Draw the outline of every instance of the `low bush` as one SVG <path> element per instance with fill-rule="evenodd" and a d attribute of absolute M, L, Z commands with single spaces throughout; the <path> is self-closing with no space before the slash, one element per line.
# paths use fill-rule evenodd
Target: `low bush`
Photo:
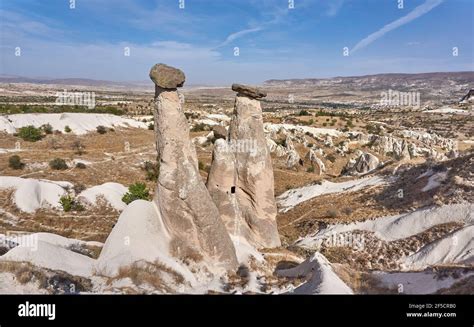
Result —
<path fill-rule="evenodd" d="M 298 116 L 309 116 L 311 115 L 308 111 L 303 109 L 304 110 L 301 110 L 298 114 Z"/>
<path fill-rule="evenodd" d="M 22 163 L 20 158 L 18 155 L 14 155 L 9 158 L 9 167 L 13 169 L 20 170 L 18 169 L 23 169 L 25 165 L 26 164 Z"/>
<path fill-rule="evenodd" d="M 43 136 L 41 130 L 37 128 L 36 128 L 32 125 L 30 125 L 25 127 L 21 127 L 18 132 L 18 136 L 24 140 L 26 141 L 35 142 L 41 140 Z"/>
<path fill-rule="evenodd" d="M 53 132 L 53 128 L 48 122 L 47 124 L 43 124 L 40 128 L 45 134 L 52 134 Z"/>
<path fill-rule="evenodd" d="M 101 125 L 100 125 L 96 127 L 96 129 L 99 134 L 103 134 L 107 133 L 107 131 L 106 127 L 105 127 Z"/>
<path fill-rule="evenodd" d="M 69 195 L 62 196 L 59 201 L 62 206 L 62 207 L 65 212 L 74 211 L 82 211 L 84 210 L 84 206 L 79 202 L 71 195 L 67 194 Z"/>
<path fill-rule="evenodd" d="M 58 158 L 52 159 L 49 163 L 50 168 L 56 170 L 64 170 L 68 169 L 68 167 L 64 159 Z"/>
<path fill-rule="evenodd" d="M 150 195 L 148 189 L 147 189 L 145 184 L 141 183 L 137 183 L 130 185 L 127 193 L 122 197 L 122 201 L 127 204 L 129 204 L 134 201 L 139 199 L 146 200 L 150 200 Z"/>

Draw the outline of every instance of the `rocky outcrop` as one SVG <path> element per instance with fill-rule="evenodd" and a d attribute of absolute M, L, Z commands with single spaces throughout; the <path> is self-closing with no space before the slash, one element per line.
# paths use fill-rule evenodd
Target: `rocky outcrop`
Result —
<path fill-rule="evenodd" d="M 372 154 L 368 153 L 363 153 L 355 160 L 350 160 L 344 170 L 346 174 L 350 175 L 365 174 L 375 169 L 379 166 L 379 159 Z"/>
<path fill-rule="evenodd" d="M 225 127 L 220 125 L 214 125 L 212 129 L 214 138 L 217 139 L 226 139 L 227 137 L 227 131 Z"/>
<path fill-rule="evenodd" d="M 461 104 L 466 104 L 474 102 L 474 89 L 470 89 L 468 93 L 464 96 L 462 98 L 460 101 Z"/>
<path fill-rule="evenodd" d="M 327 135 L 324 141 L 324 145 L 327 147 L 332 147 L 334 146 L 332 137 L 328 135 Z"/>
<path fill-rule="evenodd" d="M 301 161 L 301 158 L 299 154 L 296 150 L 292 139 L 289 133 L 286 137 L 285 142 L 287 158 L 286 165 L 287 168 L 290 169 L 296 168 Z"/>
<path fill-rule="evenodd" d="M 262 111 L 259 101 L 255 99 L 255 95 L 263 95 L 264 93 L 258 90 L 243 86 L 236 87 L 234 84 L 233 89 L 239 92 L 235 100 L 234 110 L 229 129 L 229 139 L 225 142 L 220 140 L 216 141 L 211 168 L 207 183 L 207 187 L 219 210 L 229 232 L 233 235 L 244 238 L 251 244 L 257 247 L 275 247 L 280 245 L 280 241 L 276 223 L 276 215 L 277 211 L 274 195 L 274 178 L 270 153 L 263 129 Z"/>
<path fill-rule="evenodd" d="M 290 169 L 296 168 L 301 161 L 301 159 L 297 151 L 293 149 L 292 149 L 288 151 L 287 156 L 286 166 L 289 170 Z"/>
<path fill-rule="evenodd" d="M 326 170 L 325 164 L 323 163 L 321 159 L 318 158 L 316 152 L 312 149 L 311 148 L 305 157 L 306 160 L 310 160 L 309 161 L 314 169 L 314 173 L 316 173 L 318 175 L 322 175 Z"/>
<path fill-rule="evenodd" d="M 390 155 L 399 160 L 406 159 L 410 159 L 410 154 L 408 146 L 408 142 L 391 136 L 382 136 L 374 135 L 372 141 L 372 149 L 373 149 L 385 155 Z"/>
<path fill-rule="evenodd" d="M 390 135 L 385 135 L 381 136 L 377 135 L 371 135 L 371 149 L 376 151 L 384 155 L 389 155 L 398 160 L 409 159 L 423 155 L 425 157 L 437 160 L 442 160 L 447 157 L 443 153 L 449 153 L 457 150 L 457 144 L 455 140 L 444 138 L 436 134 L 409 130 L 404 130 L 396 133 L 398 137 Z"/>
<path fill-rule="evenodd" d="M 237 264 L 234 246 L 220 217 L 219 212 L 199 174 L 198 163 L 195 149 L 189 138 L 189 127 L 181 105 L 176 87 L 181 86 L 184 81 L 184 74 L 179 70 L 163 65 L 155 65 L 150 72 L 150 76 L 155 83 L 155 114 L 156 145 L 160 162 L 160 173 L 154 202 L 156 203 L 171 240 L 170 250 L 176 257 L 183 253 L 197 252 L 212 263 L 227 268 L 235 268 Z"/>

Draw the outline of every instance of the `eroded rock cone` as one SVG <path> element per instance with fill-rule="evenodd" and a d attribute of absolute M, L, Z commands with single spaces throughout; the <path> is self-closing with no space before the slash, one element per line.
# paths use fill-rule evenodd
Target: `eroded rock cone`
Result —
<path fill-rule="evenodd" d="M 166 227 L 171 236 L 170 252 L 175 256 L 189 258 L 202 256 L 206 259 L 211 259 L 213 264 L 229 269 L 234 269 L 238 265 L 234 246 L 224 225 L 219 216 L 219 212 L 203 182 L 199 173 L 197 155 L 189 137 L 189 128 L 180 101 L 176 87 L 181 78 L 174 78 L 181 75 L 179 70 L 169 67 L 165 69 L 159 65 L 155 65 L 150 73 L 156 85 L 155 104 L 155 124 L 157 149 L 160 160 L 160 171 L 155 199 Z M 175 88 L 163 88 L 163 85 L 168 86 L 175 85 Z M 161 71 L 168 76 L 160 76 Z"/>
<path fill-rule="evenodd" d="M 251 92 L 253 96 L 247 96 L 247 87 L 239 87 L 234 107 L 234 111 L 229 130 L 229 138 L 226 144 L 219 140 L 214 151 L 213 161 L 208 179 L 207 186 L 213 198 L 219 200 L 216 204 L 229 231 L 233 235 L 244 238 L 251 244 L 259 248 L 264 247 L 275 247 L 281 245 L 277 228 L 276 219 L 277 210 L 274 195 L 274 178 L 270 154 L 264 134 L 262 113 L 260 102 L 253 98 L 255 92 Z M 233 85 L 234 90 L 238 89 Z"/>

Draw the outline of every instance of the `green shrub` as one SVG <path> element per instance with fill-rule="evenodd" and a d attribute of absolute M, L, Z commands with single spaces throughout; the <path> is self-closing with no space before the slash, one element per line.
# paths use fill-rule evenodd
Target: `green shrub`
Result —
<path fill-rule="evenodd" d="M 148 200 L 150 199 L 150 195 L 148 189 L 147 189 L 145 184 L 141 183 L 136 183 L 131 185 L 130 185 L 127 193 L 122 197 L 122 201 L 127 204 L 129 204 L 134 201 L 140 199 L 144 200 Z"/>
<path fill-rule="evenodd" d="M 64 130 L 66 133 L 70 133 L 72 131 L 70 127 L 67 125 L 66 125 L 64 129 Z"/>
<path fill-rule="evenodd" d="M 84 210 L 84 206 L 79 202 L 74 199 L 74 197 L 68 194 L 69 195 L 62 196 L 59 201 L 62 206 L 64 211 L 67 212 L 72 211 L 70 210 L 77 211 L 82 211 Z"/>
<path fill-rule="evenodd" d="M 79 169 L 86 169 L 87 166 L 83 163 L 79 162 L 77 162 L 75 167 Z"/>
<path fill-rule="evenodd" d="M 153 123 L 149 123 L 148 126 L 148 130 L 154 130 L 154 124 Z"/>
<path fill-rule="evenodd" d="M 28 126 L 19 128 L 18 136 L 24 140 L 27 141 L 35 142 L 41 139 L 42 139 L 43 136 L 40 129 L 33 127 L 35 126 L 30 125 Z"/>
<path fill-rule="evenodd" d="M 309 173 L 314 173 L 315 170 L 314 167 L 310 166 L 312 167 L 308 167 L 306 171 Z"/>
<path fill-rule="evenodd" d="M 14 155 L 9 158 L 9 167 L 13 169 L 24 169 L 22 168 L 26 165 L 23 163 L 22 163 L 20 158 L 18 155 Z"/>
<path fill-rule="evenodd" d="M 104 126 L 100 125 L 96 127 L 97 132 L 100 134 L 104 134 L 108 131 L 107 130 Z"/>
<path fill-rule="evenodd" d="M 53 132 L 53 128 L 48 122 L 47 124 L 43 124 L 40 128 L 45 134 L 52 134 Z"/>
<path fill-rule="evenodd" d="M 50 168 L 56 170 L 64 170 L 68 169 L 68 167 L 64 159 L 58 158 L 52 159 L 49 163 Z"/>
<path fill-rule="evenodd" d="M 298 116 L 309 116 L 311 115 L 308 111 L 303 109 L 304 110 L 301 110 L 298 114 Z"/>

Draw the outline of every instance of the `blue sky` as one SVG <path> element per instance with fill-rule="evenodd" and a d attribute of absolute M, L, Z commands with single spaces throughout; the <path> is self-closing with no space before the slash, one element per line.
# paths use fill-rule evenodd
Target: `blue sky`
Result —
<path fill-rule="evenodd" d="M 346 76 L 391 72 L 474 71 L 474 51 L 472 41 L 474 37 L 474 0 L 403 0 L 403 9 L 399 9 L 399 0 L 294 0 L 294 9 L 289 9 L 289 0 L 184 0 L 184 9 L 179 8 L 181 0 L 75 0 L 75 9 L 70 9 L 70 0 L 0 0 L 0 74 L 60 78 L 72 77 L 122 81 L 144 81 L 153 63 L 162 62 L 184 69 L 189 84 L 225 85 L 234 82 L 257 83 L 274 78 L 298 78 Z M 21 47 L 21 56 L 15 56 L 15 47 Z M 453 47 L 458 47 L 458 56 L 453 56 Z M 124 56 L 126 46 L 130 49 L 130 56 Z M 349 48 L 349 56 L 344 56 L 344 47 Z M 235 47 L 239 47 L 239 55 L 235 57 Z"/>

